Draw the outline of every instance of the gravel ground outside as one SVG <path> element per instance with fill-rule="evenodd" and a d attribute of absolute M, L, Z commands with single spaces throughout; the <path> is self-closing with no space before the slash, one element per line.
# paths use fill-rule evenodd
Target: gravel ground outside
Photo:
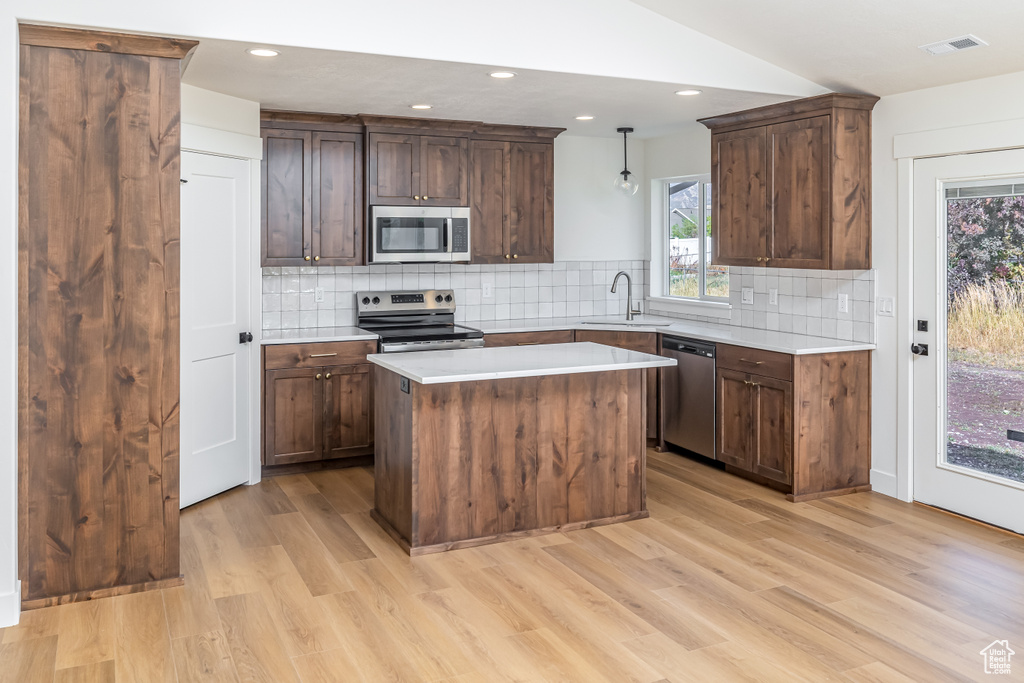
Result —
<path fill-rule="evenodd" d="M 948 366 L 948 436 L 947 459 L 951 463 L 1024 483 L 1024 443 L 1006 440 L 1007 428 L 1024 432 L 1024 371 L 949 361 Z"/>

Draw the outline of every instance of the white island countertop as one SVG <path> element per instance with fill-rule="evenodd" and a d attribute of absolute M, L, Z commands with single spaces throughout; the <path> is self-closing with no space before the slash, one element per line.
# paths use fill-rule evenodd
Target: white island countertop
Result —
<path fill-rule="evenodd" d="M 435 384 L 526 377 L 676 366 L 675 359 L 586 342 L 575 343 L 538 345 L 515 347 L 498 347 L 367 355 L 369 361 L 421 384 Z"/>

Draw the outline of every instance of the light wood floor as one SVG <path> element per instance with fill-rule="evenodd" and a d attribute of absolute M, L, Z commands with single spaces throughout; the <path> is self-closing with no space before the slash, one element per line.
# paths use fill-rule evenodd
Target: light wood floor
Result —
<path fill-rule="evenodd" d="M 277 478 L 233 491 L 185 510 L 181 518 L 184 587 L 27 612 L 19 626 L 0 631 L 0 680 L 21 683 L 32 681 L 465 681 L 944 681 L 984 679 L 980 650 L 995 639 L 1006 639 L 1021 653 L 1017 676 L 1024 680 L 1024 538 L 872 493 L 801 504 L 787 503 L 781 495 L 681 457 L 649 453 L 649 519 L 409 560 L 370 518 L 372 470 L 339 470 Z"/>

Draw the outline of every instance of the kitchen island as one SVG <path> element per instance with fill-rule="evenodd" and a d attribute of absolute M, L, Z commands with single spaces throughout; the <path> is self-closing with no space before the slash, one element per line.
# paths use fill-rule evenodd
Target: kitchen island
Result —
<path fill-rule="evenodd" d="M 375 375 L 376 454 L 374 519 L 413 556 L 563 530 L 575 529 L 646 517 L 646 369 L 676 365 L 673 359 L 591 343 L 562 344 L 369 355 L 368 360 L 379 367 Z"/>

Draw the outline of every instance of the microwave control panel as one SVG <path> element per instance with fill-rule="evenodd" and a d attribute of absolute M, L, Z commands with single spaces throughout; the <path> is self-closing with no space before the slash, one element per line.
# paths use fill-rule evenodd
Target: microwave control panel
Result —
<path fill-rule="evenodd" d="M 452 242 L 451 251 L 458 253 L 465 253 L 469 251 L 469 223 L 468 219 L 462 218 L 452 218 Z"/>

